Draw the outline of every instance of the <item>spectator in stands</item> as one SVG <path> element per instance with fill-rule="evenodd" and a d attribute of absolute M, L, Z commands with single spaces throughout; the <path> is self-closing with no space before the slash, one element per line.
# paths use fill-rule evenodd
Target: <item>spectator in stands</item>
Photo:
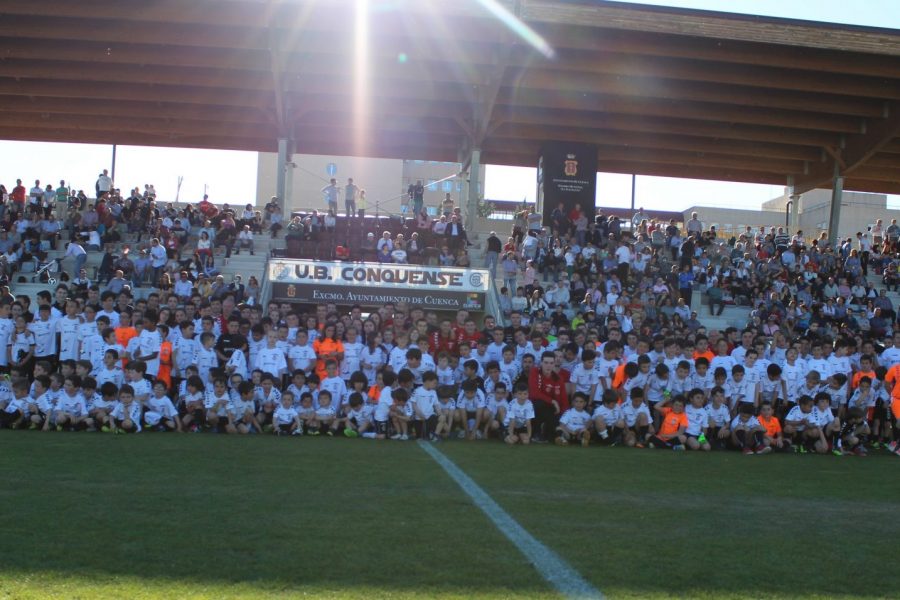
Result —
<path fill-rule="evenodd" d="M 358 186 L 354 183 L 352 178 L 348 178 L 347 183 L 344 189 L 345 213 L 348 218 L 354 217 L 356 213 L 356 201 L 359 190 Z"/>
<path fill-rule="evenodd" d="M 420 264 L 424 249 L 419 237 L 419 232 L 413 232 L 411 235 L 409 240 L 406 244 L 405 250 L 407 255 L 407 261 L 416 264 Z"/>
<path fill-rule="evenodd" d="M 423 231 L 430 231 L 432 226 L 432 220 L 424 209 L 415 214 L 415 225 L 418 230 Z"/>
<path fill-rule="evenodd" d="M 99 199 L 104 195 L 108 195 L 113 188 L 113 181 L 109 175 L 108 169 L 104 169 L 98 178 L 95 184 L 96 197 Z"/>
<path fill-rule="evenodd" d="M 330 208 L 326 215 L 324 216 L 323 221 L 324 230 L 329 233 L 334 233 L 335 231 L 337 220 L 336 215 Z"/>
<path fill-rule="evenodd" d="M 280 205 L 276 204 L 269 215 L 270 227 L 269 227 L 272 239 L 276 239 L 278 233 L 283 227 L 282 223 L 283 219 L 282 211 Z"/>
<path fill-rule="evenodd" d="M 457 252 L 461 249 L 464 248 L 468 240 L 465 230 L 458 216 L 455 214 L 450 217 L 450 223 L 447 224 L 447 229 L 444 231 L 444 235 L 447 239 L 447 244 L 453 252 Z"/>
<path fill-rule="evenodd" d="M 495 231 L 491 231 L 485 243 L 485 268 L 490 270 L 492 279 L 496 277 L 496 272 L 500 254 L 502 247 L 501 241 Z"/>
<path fill-rule="evenodd" d="M 22 184 L 22 180 L 17 178 L 16 183 L 10 195 L 10 199 L 12 203 L 11 209 L 17 214 L 21 214 L 25 212 L 25 207 L 27 192 L 26 188 Z"/>
<path fill-rule="evenodd" d="M 87 260 L 87 253 L 78 240 L 77 239 L 70 242 L 69 243 L 66 250 L 65 257 L 74 257 L 74 264 L 73 273 L 79 273 L 83 267 Z"/>
<path fill-rule="evenodd" d="M 381 263 L 389 263 L 393 261 L 392 252 L 393 254 L 393 244 L 390 245 L 384 244 L 378 247 L 376 251 L 376 260 Z"/>
<path fill-rule="evenodd" d="M 239 256 L 241 249 L 245 248 L 249 250 L 250 255 L 254 255 L 254 242 L 253 233 L 249 224 L 245 224 L 238 236 L 235 254 Z"/>
<path fill-rule="evenodd" d="M 260 285 L 256 277 L 251 275 L 248 279 L 248 282 L 244 291 L 246 301 L 253 306 L 259 302 Z"/>
<path fill-rule="evenodd" d="M 405 249 L 405 244 L 403 239 L 399 236 L 403 234 L 398 234 L 398 239 L 394 245 L 394 247 L 390 254 L 391 258 L 391 262 L 398 264 L 405 264 L 408 260 L 408 255 Z"/>
<path fill-rule="evenodd" d="M 445 236 L 447 228 L 448 222 L 449 217 L 442 215 L 439 219 L 435 220 L 432 225 L 432 233 L 437 237 L 441 237 Z"/>
<path fill-rule="evenodd" d="M 447 245 L 443 245 L 439 257 L 439 264 L 442 266 L 454 266 L 456 263 L 456 258 Z"/>
<path fill-rule="evenodd" d="M 458 251 L 456 258 L 455 266 L 462 268 L 469 268 L 471 265 L 469 256 L 467 250 L 463 248 Z"/>
<path fill-rule="evenodd" d="M 163 271 L 168 261 L 168 256 L 165 248 L 160 243 L 159 238 L 152 238 L 149 253 L 151 261 L 151 284 L 156 286 Z"/>
<path fill-rule="evenodd" d="M 361 219 L 365 216 L 365 212 L 367 208 L 366 190 L 360 188 L 358 195 L 357 201 L 358 215 Z"/>
<path fill-rule="evenodd" d="M 148 280 L 148 274 L 151 270 L 151 259 L 146 249 L 140 249 L 136 257 L 133 261 L 133 270 L 131 280 L 134 288 L 140 288 L 143 283 Z"/>
<path fill-rule="evenodd" d="M 390 231 L 384 231 L 382 235 L 381 239 L 379 239 L 376 245 L 376 249 L 380 254 L 386 247 L 389 255 L 393 250 L 394 243 L 392 239 Z"/>
<path fill-rule="evenodd" d="M 126 280 L 125 275 L 122 270 L 117 269 L 114 273 L 114 277 L 109 281 L 105 289 L 106 292 L 111 292 L 117 295 L 127 288 L 128 281 Z"/>
<path fill-rule="evenodd" d="M 204 230 L 200 234 L 197 244 L 195 254 L 198 270 L 202 271 L 205 270 L 212 257 L 212 247 L 210 238 L 208 232 Z"/>
<path fill-rule="evenodd" d="M 306 238 L 306 228 L 300 216 L 294 216 L 288 225 L 286 231 L 286 240 L 302 240 Z"/>
<path fill-rule="evenodd" d="M 722 314 L 725 305 L 723 299 L 724 292 L 718 284 L 718 280 L 716 278 L 712 278 L 706 292 L 708 298 L 710 314 L 714 316 L 719 316 Z"/>
<path fill-rule="evenodd" d="M 214 238 L 216 248 L 223 246 L 225 250 L 224 253 L 224 264 L 228 264 L 232 249 L 234 245 L 237 234 L 237 226 L 231 211 L 223 210 L 218 229 Z"/>
<path fill-rule="evenodd" d="M 424 209 L 424 191 L 425 189 L 422 180 L 417 180 L 416 184 L 410 184 L 407 191 L 411 207 L 411 211 L 413 214 L 417 214 Z"/>

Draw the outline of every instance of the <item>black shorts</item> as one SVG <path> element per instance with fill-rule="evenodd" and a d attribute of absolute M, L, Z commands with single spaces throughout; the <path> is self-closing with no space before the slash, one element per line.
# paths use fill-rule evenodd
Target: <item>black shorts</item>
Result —
<path fill-rule="evenodd" d="M 375 433 L 378 435 L 388 435 L 389 431 L 389 421 L 381 421 L 375 420 Z"/>
<path fill-rule="evenodd" d="M 292 429 L 292 423 L 288 423 L 290 424 L 280 424 L 277 426 L 278 430 L 279 431 L 283 433 L 290 433 Z"/>
<path fill-rule="evenodd" d="M 117 428 L 127 431 L 133 432 L 137 431 L 137 427 L 135 423 L 132 422 L 132 426 L 130 429 L 123 426 L 124 420 L 120 419 L 115 419 L 114 421 Z"/>
<path fill-rule="evenodd" d="M 467 409 L 466 413 L 467 419 L 475 419 L 477 415 L 477 411 L 468 411 Z"/>
<path fill-rule="evenodd" d="M 508 429 L 508 435 L 520 435 L 529 433 L 527 427 L 521 427 L 510 426 Z"/>

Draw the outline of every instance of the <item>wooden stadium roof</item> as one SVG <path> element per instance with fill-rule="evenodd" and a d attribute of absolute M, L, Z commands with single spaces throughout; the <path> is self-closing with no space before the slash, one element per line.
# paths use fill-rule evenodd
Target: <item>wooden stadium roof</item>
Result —
<path fill-rule="evenodd" d="M 506 0 L 499 2 L 547 42 L 555 54 L 547 58 L 484 7 L 490 0 L 368 0 L 368 51 L 361 56 L 356 34 L 356 2 L 343 0 L 0 0 L 0 138 L 273 151 L 280 136 L 292 138 L 294 152 L 463 162 L 469 148 L 481 148 L 483 163 L 534 167 L 542 140 L 567 140 L 599 144 L 599 171 L 786 185 L 791 176 L 797 192 L 829 186 L 836 164 L 845 177 L 845 189 L 900 194 L 900 31 L 603 2 L 544 0 Z"/>

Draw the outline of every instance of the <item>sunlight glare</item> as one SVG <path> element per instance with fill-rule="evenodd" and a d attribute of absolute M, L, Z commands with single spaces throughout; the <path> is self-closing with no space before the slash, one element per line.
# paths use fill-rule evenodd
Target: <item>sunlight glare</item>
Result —
<path fill-rule="evenodd" d="M 553 59 L 556 53 L 546 40 L 530 27 L 513 14 L 496 0 L 478 0 L 476 1 L 509 29 L 548 59 Z"/>
<path fill-rule="evenodd" d="M 353 114 L 354 136 L 354 154 L 361 157 L 368 145 L 366 137 L 369 126 L 369 112 L 368 108 L 370 103 L 369 86 L 369 0 L 355 0 L 355 12 L 354 35 L 355 44 L 354 57 L 354 109 Z"/>

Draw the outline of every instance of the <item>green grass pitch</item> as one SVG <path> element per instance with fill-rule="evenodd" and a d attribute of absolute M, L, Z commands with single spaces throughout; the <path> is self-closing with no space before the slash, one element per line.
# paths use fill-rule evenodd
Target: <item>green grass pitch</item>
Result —
<path fill-rule="evenodd" d="M 416 598 L 556 598 L 557 594 L 430 457 L 414 444 L 355 440 L 158 434 L 123 436 L 0 432 L 0 598 Z M 450 442 L 438 446 L 534 536 L 555 551 L 609 598 L 892 598 L 900 591 L 900 569 L 896 566 L 900 525 L 900 460 L 890 456 L 853 457 L 674 453 L 661 451 L 540 446 L 510 448 L 494 442 Z"/>

